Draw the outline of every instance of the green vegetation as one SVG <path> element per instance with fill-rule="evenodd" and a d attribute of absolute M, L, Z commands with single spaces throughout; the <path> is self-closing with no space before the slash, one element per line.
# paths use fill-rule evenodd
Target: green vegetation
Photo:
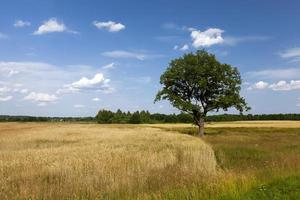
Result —
<path fill-rule="evenodd" d="M 160 76 L 160 83 L 164 86 L 157 94 L 155 101 L 164 100 L 168 100 L 176 108 L 193 116 L 193 123 L 198 126 L 199 130 L 198 135 L 203 136 L 204 134 L 204 121 L 207 114 L 209 112 L 222 110 L 227 111 L 228 108 L 233 107 L 241 113 L 250 109 L 247 105 L 245 99 L 240 96 L 241 84 L 242 83 L 240 74 L 237 68 L 232 67 L 228 64 L 223 64 L 219 62 L 213 54 L 211 54 L 204 50 L 199 50 L 195 53 L 186 54 L 179 58 L 172 60 L 164 73 Z"/>
<path fill-rule="evenodd" d="M 208 199 L 243 200 L 260 200 L 289 199 L 293 200 L 300 199 L 300 128 L 229 128 L 225 128 L 207 128 L 207 135 L 204 140 L 212 145 L 219 166 L 224 173 L 224 179 L 219 179 L 217 184 L 211 189 L 209 183 L 204 193 L 199 191 L 200 186 L 189 191 L 180 191 L 178 195 L 186 193 L 190 195 L 193 194 L 191 198 L 196 199 L 201 196 L 202 197 L 206 195 Z M 174 131 L 175 130 L 182 133 L 196 135 L 198 130 L 195 128 L 163 128 Z"/>
<path fill-rule="evenodd" d="M 18 116 L 0 115 L 0 122 L 45 122 L 49 121 L 54 122 L 96 122 L 103 124 L 109 124 L 114 123 L 125 124 L 130 123 L 130 120 L 133 113 L 129 112 L 125 112 L 118 110 L 115 112 L 107 110 L 100 110 L 96 117 L 45 117 L 23 116 Z M 256 115 L 250 114 L 246 115 L 224 114 L 218 115 L 212 115 L 206 116 L 205 121 L 210 122 L 215 122 L 238 121 L 243 121 L 276 120 L 300 120 L 300 114 L 264 114 Z M 190 115 L 185 113 L 175 114 L 167 114 L 153 113 L 149 113 L 149 111 L 135 111 L 136 115 L 141 115 L 142 120 L 138 121 L 140 124 L 144 124 L 177 123 L 193 123 L 193 119 Z M 104 112 L 108 113 L 107 116 L 102 116 Z"/>

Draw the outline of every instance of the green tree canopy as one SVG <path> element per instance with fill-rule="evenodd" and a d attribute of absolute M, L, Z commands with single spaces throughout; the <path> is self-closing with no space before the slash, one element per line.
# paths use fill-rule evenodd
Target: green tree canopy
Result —
<path fill-rule="evenodd" d="M 204 117 L 211 111 L 219 111 L 220 109 L 227 111 L 228 108 L 233 107 L 241 112 L 250 109 L 247 105 L 244 98 L 240 97 L 241 81 L 241 77 L 239 72 L 236 68 L 229 65 L 220 63 L 215 57 L 214 55 L 209 53 L 204 50 L 200 50 L 195 53 L 190 53 L 183 56 L 170 62 L 169 66 L 160 78 L 160 82 L 163 86 L 162 90 L 158 91 L 155 101 L 162 100 L 169 100 L 172 105 L 180 110 L 188 113 L 193 116 L 195 124 L 199 126 L 199 134 L 204 135 Z"/>

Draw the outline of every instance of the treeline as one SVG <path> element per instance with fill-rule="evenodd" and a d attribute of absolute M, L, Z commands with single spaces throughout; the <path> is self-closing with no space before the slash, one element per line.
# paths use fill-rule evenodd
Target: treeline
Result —
<path fill-rule="evenodd" d="M 163 114 L 157 113 L 151 114 L 149 113 L 151 112 L 142 110 L 143 111 L 137 111 L 132 113 L 130 112 L 123 112 L 119 109 L 115 112 L 114 112 L 107 110 L 100 110 L 96 116 L 96 121 L 99 123 L 107 124 L 108 123 L 128 123 L 132 124 L 151 123 L 192 123 L 193 121 L 193 117 L 188 114 L 182 113 L 175 115 L 177 114 Z"/>
<path fill-rule="evenodd" d="M 118 110 L 115 112 L 107 110 L 100 110 L 96 116 L 97 117 L 46 117 L 24 116 L 18 116 L 0 115 L 0 122 L 94 122 L 106 124 L 107 123 L 122 123 L 124 124 L 129 123 L 133 124 L 148 123 L 193 123 L 193 119 L 190 115 L 185 113 L 175 114 L 166 114 L 154 113 L 152 114 L 148 111 L 124 112 Z M 207 116 L 205 120 L 206 122 L 229 121 L 235 121 L 258 120 L 300 120 L 300 114 L 249 114 L 245 115 L 225 114 L 219 115 L 213 115 Z"/>
<path fill-rule="evenodd" d="M 133 113 L 127 112 L 122 112 L 121 110 L 117 110 L 117 112 L 113 112 L 108 110 L 100 110 L 95 118 L 98 123 L 130 123 L 134 124 L 145 123 L 193 123 L 193 117 L 190 115 L 185 113 L 175 114 L 162 114 L 156 113 L 152 114 L 147 111 L 137 111 Z M 229 121 L 236 121 L 257 120 L 300 120 L 300 114 L 258 114 L 254 115 L 250 114 L 245 115 L 227 114 L 222 114 L 220 115 L 211 115 L 206 117 L 205 120 L 206 122 Z"/>
<path fill-rule="evenodd" d="M 16 116 L 4 115 L 0 115 L 0 122 L 90 122 L 95 121 L 95 118 L 93 117 L 49 117 L 31 116 Z"/>
<path fill-rule="evenodd" d="M 224 114 L 220 115 L 214 115 L 208 116 L 206 117 L 206 121 L 242 121 L 261 120 L 300 120 L 300 114 L 253 114 L 241 115 L 227 114 Z"/>

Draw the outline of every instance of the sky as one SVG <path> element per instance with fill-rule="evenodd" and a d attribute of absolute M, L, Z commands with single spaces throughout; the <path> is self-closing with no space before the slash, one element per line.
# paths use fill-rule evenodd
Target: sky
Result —
<path fill-rule="evenodd" d="M 100 108 L 114 110 L 119 108 L 125 111 L 147 110 L 151 112 L 168 113 L 179 112 L 166 101 L 153 103 L 156 93 L 161 87 L 159 79 L 171 60 L 199 49 L 204 49 L 214 54 L 220 62 L 229 64 L 239 69 L 243 80 L 241 94 L 252 108 L 249 113 L 257 114 L 266 113 L 300 113 L 300 22 L 299 1 L 243 0 L 210 1 L 190 0 L 154 0 L 150 1 L 130 0 L 126 1 L 118 0 L 105 1 L 101 0 L 1 0 L 0 17 L 0 115 L 69 116 L 94 116 Z M 233 109 L 228 113 L 236 113 Z"/>

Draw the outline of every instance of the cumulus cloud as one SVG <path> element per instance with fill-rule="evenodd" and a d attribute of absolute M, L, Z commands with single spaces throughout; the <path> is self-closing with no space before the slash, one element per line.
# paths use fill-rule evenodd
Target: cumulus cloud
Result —
<path fill-rule="evenodd" d="M 259 89 L 260 90 L 268 88 L 269 84 L 269 83 L 262 81 L 260 81 L 256 83 L 249 87 L 247 88 L 250 90 L 255 89 Z"/>
<path fill-rule="evenodd" d="M 14 92 L 15 93 L 26 94 L 28 91 L 28 89 L 24 88 L 23 89 L 21 84 L 7 84 L 9 83 L 3 84 L 2 82 L 2 85 L 0 87 L 0 95 L 6 93 L 10 93 Z"/>
<path fill-rule="evenodd" d="M 93 78 L 89 79 L 85 77 L 82 78 L 78 81 L 72 83 L 71 86 L 71 87 L 79 89 L 83 89 L 98 88 L 103 86 L 104 85 L 108 84 L 110 81 L 109 79 L 105 79 L 103 74 L 101 73 L 97 73 Z"/>
<path fill-rule="evenodd" d="M 134 58 L 139 60 L 143 60 L 153 58 L 161 57 L 161 55 L 157 55 L 144 53 L 133 52 L 120 50 L 114 50 L 116 51 L 112 51 L 104 52 L 100 55 L 113 58 Z"/>
<path fill-rule="evenodd" d="M 36 62 L 0 62 L 0 77 L 2 80 L 6 80 L 7 84 L 11 85 L 14 83 L 19 82 L 25 84 L 21 89 L 26 89 L 34 91 L 39 90 L 43 91 L 47 90 L 56 90 L 59 88 L 61 88 L 68 83 L 72 83 L 74 79 L 78 80 L 83 76 L 88 76 L 91 74 L 96 74 L 98 69 L 90 66 L 81 65 L 67 66 L 57 66 L 46 63 Z M 18 75 L 13 80 L 6 75 L 11 71 L 18 71 Z M 74 90 L 80 89 L 77 84 L 83 83 L 86 79 L 82 79 L 79 83 L 69 84 Z M 68 76 L 60 76 L 63 74 L 68 74 Z M 39 80 L 39 84 L 35 84 L 37 80 Z M 105 80 L 105 83 L 108 84 L 108 80 Z M 66 89 L 65 87 L 62 89 Z M 21 92 L 25 92 L 24 90 Z M 40 78 L 43 77 L 43 79 Z"/>
<path fill-rule="evenodd" d="M 78 33 L 78 32 L 68 29 L 63 22 L 58 21 L 56 18 L 50 18 L 50 19 L 46 21 L 40 26 L 39 26 L 38 30 L 37 30 L 32 34 L 37 35 L 41 35 L 56 32 L 65 32 L 74 33 L 74 34 Z"/>
<path fill-rule="evenodd" d="M 45 93 L 40 93 L 33 92 L 29 93 L 26 97 L 25 95 L 24 100 L 28 100 L 40 103 L 44 105 L 48 103 L 55 102 L 58 100 L 58 97 L 54 95 L 52 95 Z"/>
<path fill-rule="evenodd" d="M 71 99 L 78 98 L 83 92 L 87 97 L 82 97 L 84 102 L 90 102 L 94 95 L 105 94 L 113 93 L 115 90 L 108 76 L 99 73 L 99 67 L 95 67 L 86 65 L 69 65 L 59 66 L 47 63 L 37 62 L 0 62 L 0 96 L 12 96 L 14 97 L 12 101 L 17 101 L 21 104 L 31 101 L 38 106 L 43 106 L 57 102 L 57 107 L 68 104 Z M 8 78 L 7 73 L 11 70 L 20 72 L 18 74 Z M 18 101 L 19 97 L 25 101 Z M 9 108 L 5 108 L 4 110 L 9 110 Z M 13 109 L 18 111 L 18 108 Z"/>
<path fill-rule="evenodd" d="M 89 79 L 85 77 L 82 77 L 81 79 L 70 84 L 64 85 L 64 88 L 62 89 L 57 90 L 57 91 L 58 94 L 71 92 L 77 92 L 81 90 L 96 90 L 104 92 L 104 93 L 113 91 L 113 88 L 109 85 L 110 79 L 105 78 L 103 74 L 101 73 L 97 73 L 93 78 Z"/>
<path fill-rule="evenodd" d="M 289 82 L 288 82 L 281 80 L 276 83 L 272 84 L 269 86 L 272 90 L 285 91 L 300 89 L 300 80 L 292 80 Z"/>
<path fill-rule="evenodd" d="M 282 80 L 279 81 L 272 84 L 266 83 L 268 82 L 260 81 L 258 82 L 249 87 L 248 89 L 252 90 L 253 89 L 261 89 L 259 90 L 266 89 L 272 89 L 274 91 L 288 91 L 300 89 L 300 80 L 292 80 L 289 82 Z"/>
<path fill-rule="evenodd" d="M 206 30 L 201 32 L 200 30 L 192 30 L 190 35 L 192 39 L 192 45 L 196 48 L 207 47 L 218 44 L 222 44 L 224 41 L 222 34 L 224 31 L 220 29 L 216 28 L 210 28 Z"/>
<path fill-rule="evenodd" d="M 18 28 L 27 27 L 25 26 L 29 26 L 32 24 L 30 22 L 21 20 L 16 20 L 14 24 L 13 25 L 14 27 Z"/>
<path fill-rule="evenodd" d="M 104 22 L 94 21 L 93 24 L 96 28 L 101 29 L 105 29 L 109 31 L 110 32 L 118 32 L 124 29 L 125 29 L 125 25 L 123 25 L 123 24 L 111 21 Z"/>
<path fill-rule="evenodd" d="M 10 96 L 0 96 L 0 100 L 1 102 L 5 102 L 10 100 L 14 97 Z"/>

